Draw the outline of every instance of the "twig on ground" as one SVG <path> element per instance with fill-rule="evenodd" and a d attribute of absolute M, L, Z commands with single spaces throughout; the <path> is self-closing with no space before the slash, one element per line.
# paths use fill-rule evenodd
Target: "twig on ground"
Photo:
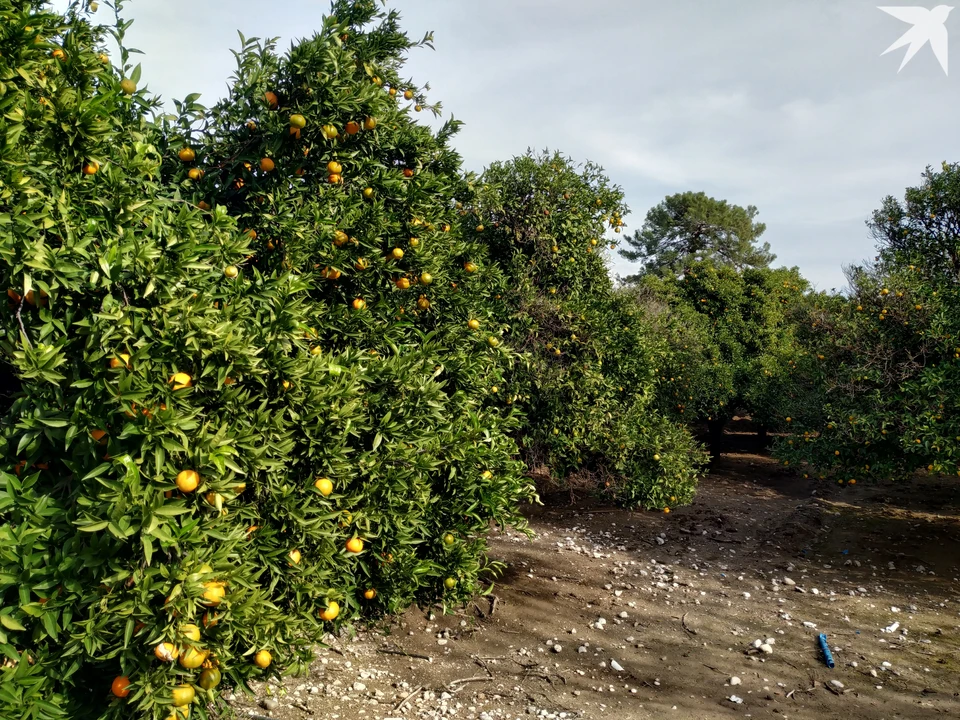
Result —
<path fill-rule="evenodd" d="M 411 658 L 420 659 L 428 661 L 432 661 L 432 657 L 419 654 L 409 653 L 400 649 L 396 650 L 382 648 L 377 651 L 383 654 L 397 655 Z"/>
<path fill-rule="evenodd" d="M 686 625 L 685 619 L 688 613 L 685 613 L 681 618 L 681 624 L 684 630 L 689 633 L 693 635 L 697 635 L 699 633 L 695 630 L 690 628 Z"/>
<path fill-rule="evenodd" d="M 395 711 L 399 710 L 415 695 L 422 690 L 422 686 L 418 686 L 414 690 L 396 704 L 393 709 Z"/>
<path fill-rule="evenodd" d="M 489 675 L 485 676 L 476 676 L 454 680 L 448 683 L 445 687 L 446 690 L 452 692 L 462 689 L 461 686 L 471 682 L 480 682 L 491 681 L 495 678 Z"/>

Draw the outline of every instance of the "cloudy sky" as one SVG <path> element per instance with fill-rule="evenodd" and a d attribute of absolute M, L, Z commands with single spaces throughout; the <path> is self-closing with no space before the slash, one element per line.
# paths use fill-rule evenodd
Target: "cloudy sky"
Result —
<path fill-rule="evenodd" d="M 597 161 L 626 192 L 630 226 L 639 228 L 648 209 L 670 194 L 691 189 L 739 204 L 756 204 L 778 264 L 795 265 L 821 290 L 845 285 L 841 266 L 873 256 L 875 247 L 863 223 L 886 195 L 901 197 L 906 186 L 917 184 L 925 165 L 960 160 L 956 117 L 960 116 L 959 60 L 952 76 L 945 75 L 928 44 L 898 73 L 906 48 L 880 55 L 911 26 L 861 0 L 389 0 L 403 15 L 403 27 L 415 38 L 433 29 L 436 50 L 415 50 L 405 69 L 418 84 L 431 83 L 430 99 L 467 124 L 455 142 L 469 169 L 480 170 L 489 162 L 522 153 L 528 148 L 559 150 L 577 160 Z M 237 30 L 249 37 L 279 37 L 281 49 L 319 26 L 328 2 L 277 0 L 132 0 L 124 11 L 134 21 L 127 44 L 144 51 L 142 84 L 167 99 L 198 91 L 208 106 L 223 93 L 235 63 L 230 51 L 238 46 Z M 946 22 L 947 31 L 960 39 L 959 9 Z M 626 275 L 636 268 L 618 257 L 613 269 Z M 103 0 L 98 15 L 111 12 Z"/>

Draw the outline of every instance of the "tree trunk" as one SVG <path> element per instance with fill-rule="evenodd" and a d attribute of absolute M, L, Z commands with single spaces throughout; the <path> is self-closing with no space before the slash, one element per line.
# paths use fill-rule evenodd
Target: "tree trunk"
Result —
<path fill-rule="evenodd" d="M 711 461 L 717 460 L 721 453 L 721 447 L 723 443 L 723 433 L 725 424 L 725 420 L 711 420 L 707 422 L 708 430 L 708 443 L 711 457 Z"/>

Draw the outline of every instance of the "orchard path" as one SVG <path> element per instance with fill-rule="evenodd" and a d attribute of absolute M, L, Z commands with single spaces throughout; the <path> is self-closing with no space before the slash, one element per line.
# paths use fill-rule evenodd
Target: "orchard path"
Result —
<path fill-rule="evenodd" d="M 308 676 L 287 679 L 283 685 L 256 684 L 257 698 L 227 694 L 237 716 L 305 720 L 585 718 L 711 720 L 715 718 L 866 719 L 960 717 L 960 483 L 951 478 L 920 478 L 903 485 L 841 487 L 819 485 L 784 469 L 754 449 L 752 435 L 727 434 L 728 450 L 703 482 L 694 505 L 666 514 L 615 510 L 585 501 L 529 509 L 533 541 L 511 532 L 493 535 L 490 554 L 509 565 L 492 598 L 482 598 L 456 616 L 435 616 L 417 609 L 354 638 L 344 635 L 319 653 Z M 815 641 L 825 631 L 837 665 L 830 671 L 821 660 Z M 753 641 L 775 639 L 771 654 L 752 648 Z"/>

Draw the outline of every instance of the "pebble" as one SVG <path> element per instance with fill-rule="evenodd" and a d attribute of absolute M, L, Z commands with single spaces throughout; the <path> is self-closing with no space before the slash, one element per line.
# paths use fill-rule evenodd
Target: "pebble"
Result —
<path fill-rule="evenodd" d="M 803 626 L 808 628 L 815 629 L 817 627 L 815 623 L 809 621 L 805 621 L 801 624 L 803 624 Z"/>
<path fill-rule="evenodd" d="M 273 698 L 264 698 L 260 703 L 263 708 L 268 711 L 272 711 L 278 709 L 280 705 L 279 701 Z"/>
<path fill-rule="evenodd" d="M 553 644 L 552 647 L 552 651 L 555 653 L 559 653 L 563 650 L 562 649 L 561 645 L 557 644 Z"/>
<path fill-rule="evenodd" d="M 788 577 L 783 578 L 783 583 L 788 586 L 794 586 L 796 585 L 795 581 Z"/>
<path fill-rule="evenodd" d="M 737 704 L 741 704 L 743 703 L 743 699 L 736 695 L 731 695 L 728 699 L 732 702 Z"/>
<path fill-rule="evenodd" d="M 764 643 L 765 644 L 761 644 L 759 649 L 764 653 L 769 654 L 773 653 L 773 649 L 771 645 Z"/>
<path fill-rule="evenodd" d="M 740 685 L 742 681 L 741 680 L 740 678 L 736 676 L 732 676 L 728 681 L 731 686 L 735 686 Z"/>
<path fill-rule="evenodd" d="M 624 668 L 615 660 L 610 660 L 610 668 L 618 672 L 622 672 Z"/>
<path fill-rule="evenodd" d="M 844 688 L 844 684 L 841 681 L 834 679 L 830 681 L 831 685 L 832 685 L 837 688 L 842 689 Z"/>

